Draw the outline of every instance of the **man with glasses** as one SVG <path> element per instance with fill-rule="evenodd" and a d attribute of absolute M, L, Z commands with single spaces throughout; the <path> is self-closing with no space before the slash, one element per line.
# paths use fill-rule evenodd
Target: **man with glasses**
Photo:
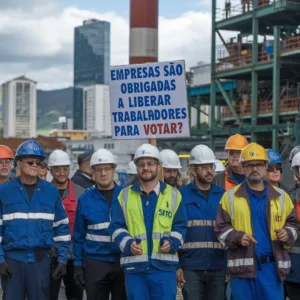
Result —
<path fill-rule="evenodd" d="M 0 145 L 0 184 L 1 184 L 9 180 L 10 179 L 9 176 L 10 170 L 11 172 L 12 161 L 14 157 L 13 153 L 10 148 L 4 145 Z"/>
<path fill-rule="evenodd" d="M 38 178 L 39 171 L 41 163 L 45 158 L 44 152 L 40 144 L 32 139 L 21 144 L 17 150 L 15 159 L 21 176 L 5 183 L 0 186 L 0 232 L 2 242 L 0 246 L 0 270 L 2 285 L 4 292 L 4 300 L 19 299 L 25 299 L 25 294 L 29 300 L 48 300 L 50 291 L 50 275 L 51 251 L 54 240 L 58 254 L 58 264 L 52 275 L 56 279 L 64 275 L 70 247 L 70 232 L 68 226 L 68 220 L 57 189 L 52 184 Z"/>
<path fill-rule="evenodd" d="M 96 184 L 95 188 L 89 190 L 79 198 L 75 221 L 73 241 L 74 239 L 73 257 L 75 269 L 75 280 L 78 285 L 85 287 L 88 299 L 115 300 L 122 300 L 126 299 L 124 279 L 124 274 L 120 267 L 120 251 L 115 243 L 112 242 L 109 229 L 111 217 L 110 211 L 113 198 L 117 197 L 121 189 L 113 180 L 116 173 L 116 162 L 113 154 L 109 151 L 105 149 L 99 149 L 91 156 L 91 166 Z"/>
<path fill-rule="evenodd" d="M 49 155 L 48 166 L 51 174 L 53 178 L 52 183 L 56 186 L 58 190 L 68 217 L 70 231 L 72 237 L 75 218 L 78 198 L 86 191 L 83 188 L 71 182 L 69 177 L 71 162 L 67 153 L 61 150 L 55 150 Z M 75 283 L 74 276 L 74 267 L 73 260 L 69 258 L 67 265 L 67 272 L 63 277 L 56 280 L 52 279 L 51 286 L 50 300 L 57 300 L 59 296 L 59 292 L 62 279 L 64 283 L 66 298 L 74 300 L 81 300 L 83 297 L 83 289 Z M 55 245 L 53 249 L 52 268 L 54 271 L 58 263 Z"/>
<path fill-rule="evenodd" d="M 230 137 L 227 141 L 225 146 L 225 150 L 228 151 L 226 170 L 216 175 L 214 179 L 214 184 L 218 185 L 226 190 L 228 190 L 243 182 L 245 178 L 244 172 L 239 160 L 241 152 L 244 147 L 248 145 L 247 139 L 243 135 L 237 134 Z"/>
<path fill-rule="evenodd" d="M 225 193 L 221 200 L 217 214 L 215 231 L 221 243 L 228 247 L 228 256 L 227 269 L 231 279 L 232 296 L 236 300 L 247 299 L 269 299 L 280 300 L 284 298 L 283 281 L 289 272 L 291 264 L 288 251 L 299 236 L 299 229 L 300 225 L 292 202 L 288 194 L 281 189 L 273 186 L 264 180 L 268 161 L 267 152 L 263 147 L 255 143 L 251 143 L 242 150 L 240 160 L 246 176 L 246 181 Z"/>
<path fill-rule="evenodd" d="M 188 227 L 185 242 L 179 253 L 181 268 L 177 270 L 177 281 L 179 285 L 183 285 L 183 295 L 185 300 L 197 299 L 202 300 L 207 299 L 224 300 L 226 256 L 224 249 L 214 233 L 214 227 L 218 206 L 221 198 L 225 191 L 224 189 L 212 184 L 214 176 L 215 165 L 217 161 L 213 152 L 210 148 L 204 145 L 198 145 L 192 149 L 190 156 L 189 165 L 195 181 L 180 189 L 184 201 L 186 213 L 188 221 Z"/>
<path fill-rule="evenodd" d="M 147 299 L 176 300 L 176 267 L 178 263 L 178 250 L 183 244 L 186 228 L 186 218 L 183 204 L 181 200 L 181 194 L 171 186 L 159 181 L 162 161 L 158 149 L 150 144 L 144 144 L 137 149 L 134 157 L 139 181 L 133 185 L 122 190 L 117 200 L 113 201 L 112 212 L 112 238 L 117 244 L 122 252 L 121 264 L 125 271 L 127 298 L 133 300 Z"/>
<path fill-rule="evenodd" d="M 178 179 L 182 177 L 179 170 L 182 168 L 180 162 L 178 155 L 172 150 L 169 149 L 165 149 L 160 152 L 160 154 L 162 162 L 164 181 L 164 182 L 176 188 L 180 188 L 179 184 Z"/>
<path fill-rule="evenodd" d="M 272 149 L 266 149 L 268 157 L 268 163 L 266 175 L 266 179 L 271 185 L 276 186 L 282 189 L 288 193 L 289 192 L 289 188 L 282 183 L 281 184 L 282 176 L 282 163 L 284 163 L 283 159 L 282 158 L 279 153 Z"/>

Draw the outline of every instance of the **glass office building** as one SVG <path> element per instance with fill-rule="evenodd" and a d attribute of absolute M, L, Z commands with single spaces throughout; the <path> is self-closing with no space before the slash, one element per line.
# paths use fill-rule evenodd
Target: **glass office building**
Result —
<path fill-rule="evenodd" d="M 74 129 L 83 129 L 83 123 L 82 112 L 78 111 L 82 106 L 82 103 L 78 103 L 78 101 L 82 102 L 84 100 L 80 97 L 81 91 L 76 88 L 98 84 L 108 85 L 110 58 L 110 23 L 108 22 L 91 19 L 83 22 L 83 25 L 75 28 L 74 35 L 74 88 L 75 86 L 73 111 L 74 123 Z"/>

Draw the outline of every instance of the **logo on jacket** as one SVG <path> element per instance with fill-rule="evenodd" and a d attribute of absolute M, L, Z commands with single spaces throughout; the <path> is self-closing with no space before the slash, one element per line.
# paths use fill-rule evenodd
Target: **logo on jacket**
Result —
<path fill-rule="evenodd" d="M 167 210 L 159 209 L 159 216 L 168 217 L 168 218 L 172 218 L 172 212 L 171 212 Z"/>

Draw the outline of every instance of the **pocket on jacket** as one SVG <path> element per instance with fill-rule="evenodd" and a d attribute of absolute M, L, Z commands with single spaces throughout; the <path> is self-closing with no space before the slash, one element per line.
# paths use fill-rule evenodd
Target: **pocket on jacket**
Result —
<path fill-rule="evenodd" d="M 13 198 L 2 202 L 3 216 L 4 222 L 6 219 L 4 215 L 8 214 L 17 213 L 21 213 L 22 211 L 21 206 L 22 208 L 22 200 L 17 198 Z M 8 220 L 10 220 L 14 217 L 12 216 L 6 216 Z"/>
<path fill-rule="evenodd" d="M 47 200 L 43 198 L 39 198 L 39 200 L 41 212 L 52 214 L 54 214 L 55 209 L 54 206 L 54 202 L 50 201 L 47 201 Z"/>

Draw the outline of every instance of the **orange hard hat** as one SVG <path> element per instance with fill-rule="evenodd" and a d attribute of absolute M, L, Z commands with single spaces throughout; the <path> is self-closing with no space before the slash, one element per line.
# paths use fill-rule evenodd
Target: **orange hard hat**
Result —
<path fill-rule="evenodd" d="M 238 134 L 235 134 L 228 138 L 228 139 L 225 145 L 225 150 L 241 150 L 246 146 L 249 144 L 249 143 L 246 138 L 242 135 Z"/>
<path fill-rule="evenodd" d="M 4 145 L 0 145 L 0 159 L 13 159 L 14 157 L 12 150 L 8 147 Z"/>

